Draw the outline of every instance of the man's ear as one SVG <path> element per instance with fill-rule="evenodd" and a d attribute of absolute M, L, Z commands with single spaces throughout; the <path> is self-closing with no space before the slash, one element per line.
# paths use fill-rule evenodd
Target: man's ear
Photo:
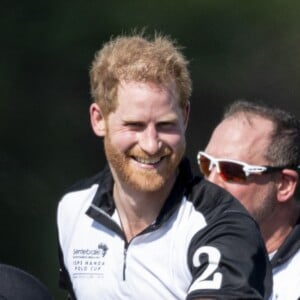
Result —
<path fill-rule="evenodd" d="M 104 137 L 106 133 L 106 122 L 103 114 L 101 109 L 97 103 L 92 103 L 90 107 L 90 120 L 92 128 L 95 134 L 100 137 Z"/>
<path fill-rule="evenodd" d="M 280 181 L 278 185 L 278 189 L 277 193 L 278 201 L 283 202 L 284 202 L 294 197 L 296 189 L 297 184 L 299 177 L 298 173 L 294 170 L 287 169 L 283 169 L 281 173 L 281 177 Z"/>

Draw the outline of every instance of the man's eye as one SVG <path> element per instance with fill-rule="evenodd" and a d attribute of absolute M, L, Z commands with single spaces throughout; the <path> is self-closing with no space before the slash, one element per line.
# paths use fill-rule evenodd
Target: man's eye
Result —
<path fill-rule="evenodd" d="M 144 128 L 144 124 L 140 122 L 129 122 L 125 124 L 127 127 L 134 129 L 142 129 Z"/>
<path fill-rule="evenodd" d="M 175 125 L 174 122 L 162 122 L 158 124 L 158 128 L 162 130 L 164 130 L 173 129 Z"/>

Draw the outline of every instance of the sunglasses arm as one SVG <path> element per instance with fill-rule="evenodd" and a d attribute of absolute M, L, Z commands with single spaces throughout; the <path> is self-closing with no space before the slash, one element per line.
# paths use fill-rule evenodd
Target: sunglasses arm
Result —
<path fill-rule="evenodd" d="M 244 171 L 246 176 L 248 176 L 252 174 L 258 174 L 263 173 L 267 171 L 267 168 L 263 166 L 253 166 L 247 165 L 243 167 L 243 171 Z"/>

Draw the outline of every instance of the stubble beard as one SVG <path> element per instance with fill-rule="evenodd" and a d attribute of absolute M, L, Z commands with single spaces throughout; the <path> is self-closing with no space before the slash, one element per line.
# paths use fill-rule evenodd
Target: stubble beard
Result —
<path fill-rule="evenodd" d="M 273 212 L 276 206 L 276 192 L 277 194 L 276 188 L 272 186 L 270 189 L 265 192 L 265 194 L 261 195 L 260 204 L 260 206 L 252 214 L 254 218 L 257 222 L 259 224 L 263 224 Z"/>
<path fill-rule="evenodd" d="M 107 135 L 104 140 L 104 144 L 106 157 L 115 176 L 117 176 L 120 181 L 132 187 L 133 189 L 144 192 L 154 192 L 163 188 L 168 182 L 168 181 L 174 177 L 177 168 L 185 152 L 186 145 L 184 138 L 175 153 L 169 147 L 164 147 L 161 151 L 164 156 L 164 167 L 158 171 L 153 169 L 152 170 L 135 167 L 133 162 L 131 156 L 136 156 L 148 158 L 150 157 L 140 150 L 132 150 L 127 153 L 122 153 L 112 145 L 109 135 Z"/>

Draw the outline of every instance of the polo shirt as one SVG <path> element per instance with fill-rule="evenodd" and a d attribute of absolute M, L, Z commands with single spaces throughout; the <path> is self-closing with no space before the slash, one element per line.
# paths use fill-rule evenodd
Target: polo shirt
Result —
<path fill-rule="evenodd" d="M 287 238 L 277 251 L 275 255 L 271 258 L 271 262 L 273 270 L 273 289 L 274 299 L 279 300 L 295 300 L 300 299 L 300 217 L 296 224 L 291 232 Z"/>
<path fill-rule="evenodd" d="M 96 176 L 80 182 L 64 195 L 58 205 L 57 220 L 61 273 L 61 286 L 68 289 L 73 298 L 78 300 L 133 299 L 167 299 L 196 299 L 200 297 L 209 297 L 213 299 L 269 299 L 272 287 L 272 274 L 264 244 L 257 225 L 240 203 L 224 190 L 200 177 L 193 177 L 188 161 L 184 158 L 179 167 L 179 174 L 171 192 L 156 219 L 153 223 L 128 242 L 125 237 L 113 197 L 113 177 L 108 167 Z"/>

